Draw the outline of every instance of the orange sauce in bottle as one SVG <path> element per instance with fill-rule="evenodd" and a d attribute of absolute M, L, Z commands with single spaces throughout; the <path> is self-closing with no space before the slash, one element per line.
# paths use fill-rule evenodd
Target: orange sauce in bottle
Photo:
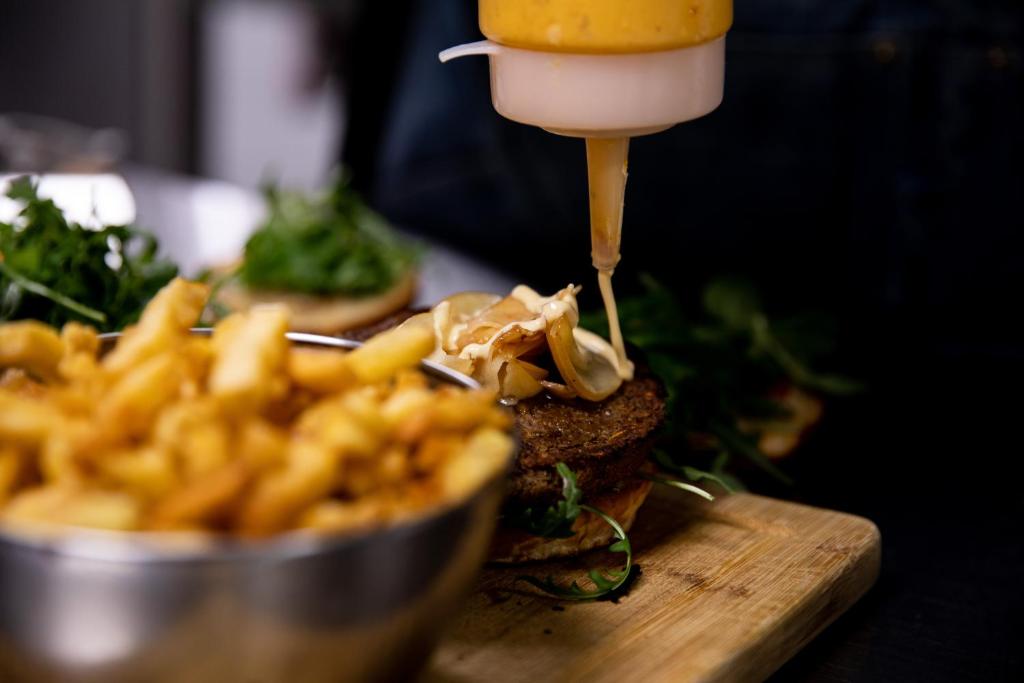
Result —
<path fill-rule="evenodd" d="M 641 52 L 674 49 L 704 43 L 724 35 L 733 21 L 733 0 L 479 0 L 479 17 L 481 30 L 490 39 L 502 44 L 534 50 L 600 54 Z"/>

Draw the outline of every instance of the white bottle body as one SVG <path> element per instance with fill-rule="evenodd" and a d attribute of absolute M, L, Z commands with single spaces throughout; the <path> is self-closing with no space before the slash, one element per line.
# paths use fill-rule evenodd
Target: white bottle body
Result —
<path fill-rule="evenodd" d="M 470 54 L 487 54 L 490 61 L 492 103 L 499 114 L 515 121 L 544 128 L 555 133 L 577 137 L 632 137 L 662 131 L 676 124 L 703 116 L 716 108 L 722 102 L 724 82 L 725 36 L 707 43 L 673 50 L 625 54 L 583 54 L 539 51 L 514 48 L 487 41 L 458 46 L 441 53 L 442 61 Z"/>

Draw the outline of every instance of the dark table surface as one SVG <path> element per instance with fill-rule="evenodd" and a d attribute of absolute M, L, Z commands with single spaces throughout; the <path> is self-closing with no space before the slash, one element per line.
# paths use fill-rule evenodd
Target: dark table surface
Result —
<path fill-rule="evenodd" d="M 877 522 L 883 538 L 883 562 L 879 582 L 865 598 L 776 674 L 777 681 L 985 681 L 1024 680 L 1024 659 L 1018 640 L 1024 629 L 1024 591 L 1021 587 L 1023 497 L 1015 473 L 1021 455 L 1020 400 L 994 388 L 1020 386 L 1020 365 L 1017 361 L 968 355 L 960 358 L 913 356 L 913 343 L 897 353 L 868 394 L 846 405 L 834 406 L 821 430 L 792 464 L 798 496 L 810 503 L 862 515 Z"/>
<path fill-rule="evenodd" d="M 1021 387 L 1021 360 L 973 351 L 951 354 L 926 353 L 928 330 L 880 326 L 886 337 L 866 343 L 872 357 L 865 362 L 870 388 L 864 395 L 828 406 L 825 420 L 803 449 L 784 464 L 797 481 L 795 488 L 779 489 L 768 482 L 748 481 L 755 491 L 861 515 L 877 523 L 884 539 L 881 577 L 874 589 L 776 674 L 777 681 L 981 681 L 1024 680 L 1024 658 L 1016 640 L 1024 630 L 1024 591 L 1020 586 L 1024 502 L 1019 481 L 1009 474 L 1024 453 L 1018 426 L 1021 421 L 1022 398 L 1003 396 L 992 387 Z M 211 184 L 134 168 L 127 174 L 148 227 L 174 241 L 205 229 L 195 218 L 212 215 L 217 231 L 223 231 L 230 213 L 246 202 L 210 200 Z M 460 277 L 449 268 L 463 263 L 472 284 L 506 284 L 502 275 L 474 262 L 447 255 L 438 266 L 440 285 L 455 288 Z"/>

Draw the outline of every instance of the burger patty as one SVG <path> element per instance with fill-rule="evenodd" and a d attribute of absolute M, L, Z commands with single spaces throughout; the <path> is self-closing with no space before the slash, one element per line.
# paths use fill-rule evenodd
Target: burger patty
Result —
<path fill-rule="evenodd" d="M 556 500 L 561 494 L 561 479 L 554 466 L 563 461 L 576 474 L 579 487 L 586 492 L 607 491 L 630 479 L 643 464 L 652 447 L 656 432 L 664 420 L 665 397 L 663 384 L 645 368 L 638 366 L 637 375 L 609 398 L 597 403 L 576 399 L 569 401 L 542 395 L 520 401 L 514 409 L 522 444 L 510 479 L 510 498 L 513 502 L 526 503 Z"/>

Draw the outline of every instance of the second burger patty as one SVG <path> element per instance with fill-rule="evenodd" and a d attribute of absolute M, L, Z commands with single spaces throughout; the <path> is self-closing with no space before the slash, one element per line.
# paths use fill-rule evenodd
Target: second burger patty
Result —
<path fill-rule="evenodd" d="M 514 409 L 521 439 L 521 448 L 511 474 L 509 501 L 520 503 L 549 503 L 561 497 L 562 481 L 555 469 L 557 462 L 564 462 L 576 475 L 580 490 L 593 494 L 610 490 L 631 479 L 647 458 L 657 431 L 664 419 L 665 397 L 663 384 L 645 367 L 638 365 L 636 376 L 609 398 L 597 403 L 576 399 L 568 401 L 541 395 L 520 401 Z"/>

